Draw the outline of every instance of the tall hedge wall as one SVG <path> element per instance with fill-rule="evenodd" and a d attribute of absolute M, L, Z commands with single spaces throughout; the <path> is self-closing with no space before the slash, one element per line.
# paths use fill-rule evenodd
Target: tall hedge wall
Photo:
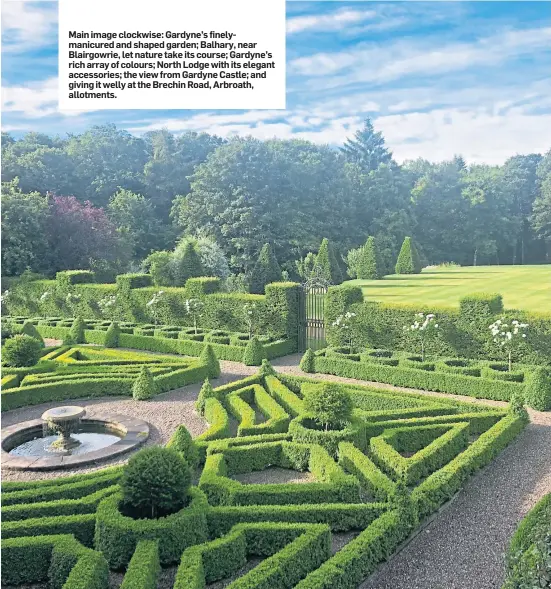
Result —
<path fill-rule="evenodd" d="M 494 320 L 502 316 L 516 318 L 529 324 L 529 336 L 516 355 L 515 361 L 531 364 L 551 365 L 551 313 L 537 313 L 503 309 L 500 294 L 474 294 L 461 300 L 459 309 L 442 307 L 428 307 L 406 304 L 385 304 L 363 299 L 361 288 L 348 285 L 329 287 L 325 308 L 326 335 L 329 345 L 339 346 L 344 344 L 342 331 L 331 325 L 337 317 L 348 310 L 356 313 L 353 329 L 355 346 L 417 352 L 416 333 L 403 327 L 411 325 L 414 315 L 420 312 L 436 314 L 439 326 L 437 337 L 426 345 L 427 354 L 451 357 L 504 360 L 503 352 L 493 342 L 489 326 Z"/>
<path fill-rule="evenodd" d="M 273 283 L 266 286 L 266 295 L 218 293 L 219 281 L 210 278 L 190 279 L 185 287 L 158 287 L 150 286 L 134 288 L 133 284 L 143 284 L 143 277 L 135 280 L 124 276 L 115 284 L 77 283 L 72 285 L 66 280 L 37 280 L 18 285 L 11 290 L 6 305 L 6 314 L 24 316 L 47 316 L 95 318 L 142 323 L 159 323 L 167 325 L 193 325 L 193 321 L 186 315 L 185 300 L 191 298 L 201 298 L 204 304 L 203 312 L 198 321 L 198 327 L 209 329 L 220 329 L 237 332 L 248 332 L 244 309 L 245 303 L 256 303 L 258 320 L 257 332 L 277 337 L 285 337 L 296 342 L 298 325 L 299 284 L 287 282 Z M 155 313 L 147 304 L 159 290 L 163 291 L 162 302 Z M 102 310 L 101 301 L 116 296 L 116 304 Z"/>

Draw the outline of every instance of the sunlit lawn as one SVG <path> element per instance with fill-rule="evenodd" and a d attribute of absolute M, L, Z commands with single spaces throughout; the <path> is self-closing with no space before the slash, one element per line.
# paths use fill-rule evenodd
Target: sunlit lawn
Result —
<path fill-rule="evenodd" d="M 494 266 L 435 268 L 427 269 L 418 275 L 390 275 L 381 280 L 352 280 L 345 283 L 361 286 L 364 298 L 389 303 L 406 303 L 447 306 L 458 306 L 460 297 L 475 292 L 494 292 L 502 294 L 505 308 L 551 312 L 551 265 L 535 265 L 531 266 Z"/>

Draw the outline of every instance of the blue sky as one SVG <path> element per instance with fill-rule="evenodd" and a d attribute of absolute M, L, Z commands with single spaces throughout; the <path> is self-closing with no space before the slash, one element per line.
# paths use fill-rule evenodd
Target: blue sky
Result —
<path fill-rule="evenodd" d="M 470 162 L 500 163 L 513 154 L 547 151 L 551 146 L 551 12 L 550 2 L 363 2 L 359 1 L 287 2 L 287 110 L 226 111 L 141 110 L 58 113 L 57 107 L 57 2 L 49 1 L 2 0 L 2 129 L 18 136 L 29 130 L 61 135 L 82 131 L 95 124 L 110 122 L 135 134 L 164 127 L 176 133 L 189 130 L 204 131 L 227 137 L 236 134 L 267 138 L 305 138 L 319 143 L 340 144 L 357 130 L 366 116 L 373 118 L 376 129 L 382 131 L 398 162 L 419 157 L 437 161 L 460 153 Z"/>

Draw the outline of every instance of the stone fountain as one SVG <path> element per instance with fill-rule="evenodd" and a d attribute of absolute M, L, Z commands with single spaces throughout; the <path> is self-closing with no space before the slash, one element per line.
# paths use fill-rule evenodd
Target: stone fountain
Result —
<path fill-rule="evenodd" d="M 77 406 L 63 406 L 50 409 L 43 413 L 42 419 L 49 428 L 60 435 L 50 446 L 49 449 L 54 452 L 65 453 L 69 453 L 71 450 L 80 445 L 81 442 L 70 435 L 78 430 L 81 418 L 87 413 L 84 408 Z"/>

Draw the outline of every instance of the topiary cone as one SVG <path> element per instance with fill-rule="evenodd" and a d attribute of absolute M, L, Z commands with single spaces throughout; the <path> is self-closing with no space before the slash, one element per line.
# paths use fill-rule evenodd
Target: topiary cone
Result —
<path fill-rule="evenodd" d="M 266 355 L 264 347 L 257 337 L 253 336 L 249 341 L 244 351 L 243 358 L 243 363 L 248 366 L 260 366 L 262 362 L 266 357 Z"/>
<path fill-rule="evenodd" d="M 152 398 L 156 393 L 156 387 L 154 379 L 151 373 L 147 367 L 143 366 L 138 377 L 134 382 L 132 390 L 132 395 L 135 400 L 147 400 Z"/>
<path fill-rule="evenodd" d="M 186 462 L 193 468 L 197 467 L 199 462 L 199 453 L 190 433 L 184 425 L 180 424 L 165 447 L 173 449 L 181 453 Z"/>
<path fill-rule="evenodd" d="M 74 320 L 72 325 L 70 329 L 70 339 L 72 344 L 78 344 L 85 343 L 85 325 L 82 317 L 78 316 Z"/>
<path fill-rule="evenodd" d="M 306 373 L 315 373 L 315 367 L 314 363 L 315 359 L 315 355 L 312 349 L 308 348 L 301 360 L 299 365 L 301 370 Z"/>
<path fill-rule="evenodd" d="M 206 399 L 216 396 L 215 392 L 210 382 L 208 376 L 204 382 L 200 390 L 195 406 L 198 412 L 202 415 L 204 415 L 204 412 Z"/>
<path fill-rule="evenodd" d="M 109 327 L 106 333 L 104 342 L 104 346 L 110 348 L 115 348 L 119 346 L 120 329 L 117 322 L 113 322 Z"/>
<path fill-rule="evenodd" d="M 221 372 L 220 364 L 218 359 L 211 344 L 207 344 L 203 349 L 201 353 L 200 358 L 208 367 L 208 378 L 217 378 L 220 376 Z"/>
<path fill-rule="evenodd" d="M 421 262 L 417 251 L 411 237 L 405 237 L 396 263 L 395 270 L 396 274 L 416 274 L 421 272 Z"/>
<path fill-rule="evenodd" d="M 259 374 L 264 377 L 265 376 L 273 376 L 277 375 L 275 370 L 267 358 L 264 358 L 262 361 L 260 371 L 259 369 Z"/>

